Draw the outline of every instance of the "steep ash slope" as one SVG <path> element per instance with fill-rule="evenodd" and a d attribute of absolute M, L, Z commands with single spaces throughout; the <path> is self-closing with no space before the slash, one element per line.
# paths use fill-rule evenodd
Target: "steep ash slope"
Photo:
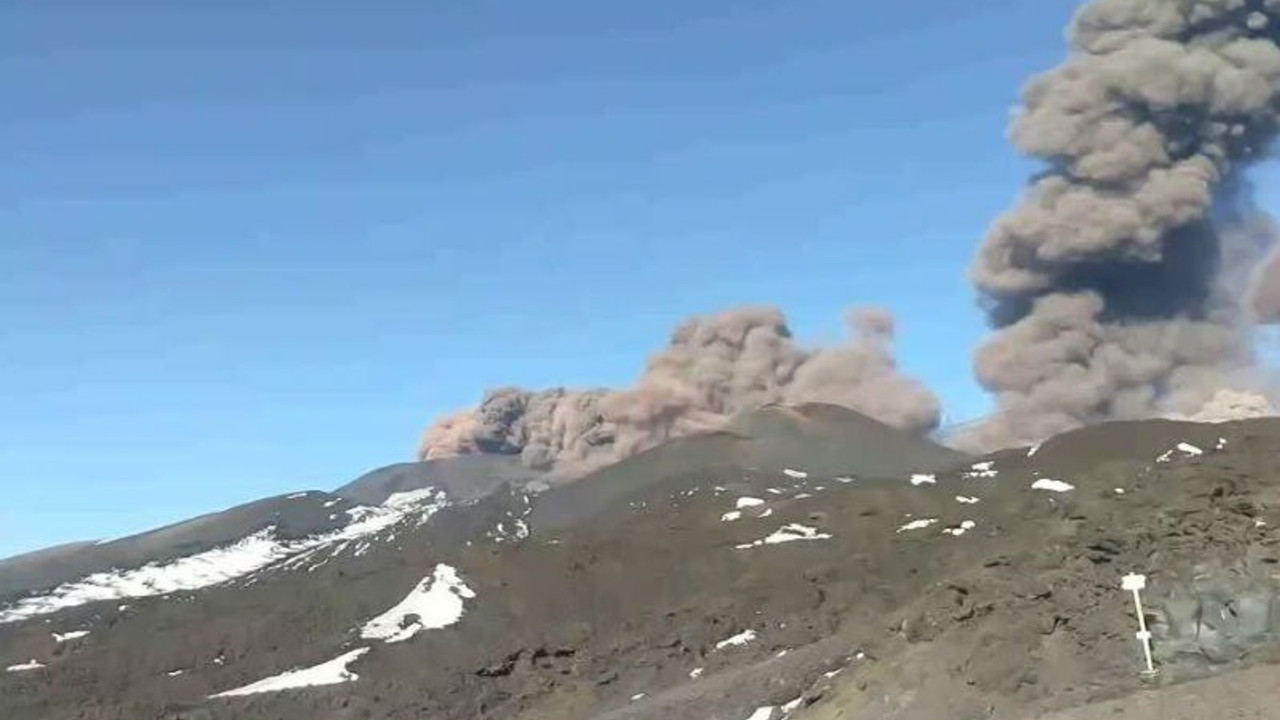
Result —
<path fill-rule="evenodd" d="M 911 433 L 899 431 L 845 407 L 817 403 L 794 406 L 771 405 L 735 416 L 725 429 L 678 439 L 621 461 L 550 493 L 535 508 L 531 518 L 536 527 L 549 528 L 570 524 L 620 503 L 638 502 L 658 488 L 683 489 L 704 485 L 709 478 L 736 478 L 745 472 L 787 476 L 788 470 L 829 477 L 882 478 L 936 470 L 960 464 L 968 456 Z"/>
<path fill-rule="evenodd" d="M 523 486 L 543 480 L 544 473 L 524 467 L 514 457 L 499 455 L 469 455 L 409 463 L 400 463 L 375 470 L 335 490 L 334 494 L 365 504 L 375 505 L 380 504 L 393 494 L 430 487 L 441 489 L 458 500 L 467 501 L 486 496 L 504 484 Z"/>
<path fill-rule="evenodd" d="M 42 553 L 19 557 L 0 563 L 0 603 L 10 601 L 23 594 L 48 589 L 90 574 L 120 568 L 135 568 L 150 562 L 162 562 L 211 550 L 237 541 L 269 526 L 274 527 L 276 536 L 291 541 L 334 529 L 341 524 L 336 514 L 353 504 L 318 491 L 308 491 L 268 498 L 170 525 L 162 528 L 117 540 L 76 544 L 52 557 L 44 557 Z"/>
<path fill-rule="evenodd" d="M 0 704 L 6 718 L 379 718 L 617 720 L 672 718 L 1026 718 L 1123 697 L 1143 687 L 1131 602 L 1118 585 L 1125 572 L 1144 572 L 1162 686 L 1275 661 L 1279 626 L 1280 420 L 1217 425 L 1121 423 L 946 468 L 913 468 L 882 479 L 817 471 L 794 457 L 716 453 L 740 446 L 710 437 L 711 458 L 687 474 L 663 463 L 632 465 L 616 482 L 635 481 L 633 490 L 585 503 L 572 485 L 531 496 L 514 488 L 404 517 L 363 541 L 289 560 L 221 586 L 128 602 L 85 605 L 0 626 L 0 667 Z M 329 685 L 225 696 L 269 679 L 277 684 L 320 676 Z M 789 442 L 757 428 L 752 447 L 790 447 Z M 581 486 L 610 481 L 601 473 Z M 538 522 L 540 512 L 563 521 Z M 850 448 L 866 439 L 843 437 Z"/>

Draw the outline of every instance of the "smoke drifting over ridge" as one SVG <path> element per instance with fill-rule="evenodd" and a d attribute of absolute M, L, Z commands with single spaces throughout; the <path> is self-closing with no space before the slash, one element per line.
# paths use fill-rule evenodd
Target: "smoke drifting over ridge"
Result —
<path fill-rule="evenodd" d="M 1010 137 L 1020 151 L 1048 162 L 1017 205 L 992 226 L 970 271 L 996 333 L 974 356 L 977 379 L 996 396 L 999 412 L 962 441 L 967 447 L 986 448 L 1036 440 L 1081 425 L 1113 419 L 1199 415 L 1223 404 L 1263 406 L 1267 404 L 1231 402 L 1238 392 L 1258 391 L 1250 333 L 1254 307 L 1275 294 L 1266 274 L 1251 274 L 1274 237 L 1269 221 L 1254 206 L 1241 174 L 1272 143 L 1280 116 L 1280 0 L 1095 0 L 1079 10 L 1068 31 L 1069 53 L 1064 63 L 1029 82 Z"/>
<path fill-rule="evenodd" d="M 1275 413 L 1270 385 L 1255 361 L 1252 333 L 1257 323 L 1280 323 L 1280 233 L 1269 216 L 1255 205 L 1245 172 L 1268 152 L 1280 127 L 1280 0 L 1092 0 L 1078 11 L 1067 31 L 1068 53 L 1063 63 L 1028 82 L 1009 134 L 1015 148 L 1046 163 L 1011 210 L 995 220 L 969 270 L 994 333 L 974 354 L 974 374 L 996 400 L 996 413 L 947 440 L 961 449 L 982 451 L 1040 440 L 1075 427 L 1111 420 L 1165 417 L 1210 421 Z M 516 453 L 526 465 L 570 474 L 603 465 L 681 435 L 715 428 L 736 412 L 772 402 L 819 400 L 848 406 L 917 433 L 935 429 L 941 411 L 933 393 L 897 372 L 889 347 L 894 325 L 887 313 L 865 312 L 855 320 L 856 338 L 848 347 L 810 351 L 795 346 L 781 314 L 773 308 L 743 308 L 687 321 L 630 390 L 525 390 L 510 388 L 490 391 L 479 407 L 439 421 L 427 431 L 419 453 L 423 459 L 463 453 Z"/>
<path fill-rule="evenodd" d="M 807 350 L 795 344 L 781 312 L 771 307 L 746 307 L 688 319 L 676 328 L 667 346 L 651 356 L 643 373 L 631 388 L 575 390 L 562 388 L 540 391 L 506 388 L 489 391 L 479 406 L 438 421 L 426 431 L 419 452 L 419 459 L 478 453 L 518 455 L 524 465 L 569 477 L 597 468 L 677 437 L 719 427 L 733 414 L 773 402 L 792 403 L 818 401 L 845 405 L 894 426 L 922 433 L 935 429 L 941 416 L 937 397 L 920 383 L 900 374 L 890 350 L 895 327 L 891 314 L 870 308 L 850 313 L 853 341 L 842 347 Z"/>

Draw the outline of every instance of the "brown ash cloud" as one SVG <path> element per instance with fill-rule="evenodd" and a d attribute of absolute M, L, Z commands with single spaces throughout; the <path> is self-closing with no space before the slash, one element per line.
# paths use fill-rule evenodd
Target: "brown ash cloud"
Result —
<path fill-rule="evenodd" d="M 1261 392 L 1250 335 L 1256 307 L 1270 308 L 1272 283 L 1255 269 L 1274 238 L 1268 218 L 1254 206 L 1243 173 L 1265 154 L 1275 135 L 1280 108 L 1280 0 L 1095 0 L 1079 9 L 1067 33 L 1069 52 L 1064 62 L 1028 83 L 1009 135 L 1017 149 L 1046 163 L 1014 207 L 992 225 L 970 269 L 994 332 L 974 356 L 976 377 L 996 398 L 998 413 L 959 441 L 976 449 L 1034 441 L 1064 430 L 1105 420 L 1165 416 L 1191 417 L 1223 403 L 1223 394 Z"/>
<path fill-rule="evenodd" d="M 570 477 L 616 461 L 674 438 L 721 427 L 733 414 L 772 403 L 824 402 L 843 405 L 892 425 L 922 434 L 937 428 L 940 417 L 940 401 L 924 385 L 900 373 L 891 351 L 895 327 L 889 312 L 866 308 L 850 313 L 851 341 L 840 347 L 805 349 L 796 343 L 781 311 L 761 305 L 688 318 L 675 329 L 668 344 L 650 357 L 644 371 L 631 387 L 619 390 L 558 388 L 538 391 L 504 387 L 488 391 L 479 406 L 442 419 L 427 429 L 418 452 L 421 459 L 479 453 L 517 455 L 524 465 Z"/>

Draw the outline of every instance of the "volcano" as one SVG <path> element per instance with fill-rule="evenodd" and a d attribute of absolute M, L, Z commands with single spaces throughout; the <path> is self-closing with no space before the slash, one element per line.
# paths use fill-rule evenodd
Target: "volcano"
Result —
<path fill-rule="evenodd" d="M 788 719 L 989 717 L 1016 720 L 1135 716 L 1169 701 L 1261 718 L 1274 701 L 1280 633 L 1280 420 L 1212 424 L 1154 421 L 1106 424 L 1068 433 L 1038 445 L 972 458 L 833 405 L 771 406 L 736 417 L 726 429 L 674 440 L 570 483 L 556 484 L 500 458 L 471 457 L 392 466 L 330 492 L 310 491 L 271 498 L 115 542 L 61 548 L 0 563 L 0 711 L 12 719 L 385 718 L 606 720 L 664 718 Z M 1119 579 L 1130 572 L 1146 575 L 1145 606 L 1159 674 L 1144 677 L 1133 606 Z"/>

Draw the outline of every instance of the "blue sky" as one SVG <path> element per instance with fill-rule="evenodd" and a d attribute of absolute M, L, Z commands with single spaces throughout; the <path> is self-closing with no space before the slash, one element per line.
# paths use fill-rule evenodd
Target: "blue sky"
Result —
<path fill-rule="evenodd" d="M 953 419 L 977 416 L 988 402 L 971 380 L 968 353 L 984 333 L 964 269 L 987 223 L 1013 199 L 1031 166 L 1006 146 L 1005 121 L 1026 76 L 1059 60 L 1069 0 L 935 0 L 867 6 L 838 0 L 655 0 L 643 3 L 458 0 L 301 3 L 17 0 L 0 7 L 0 362 L 0 556 L 73 539 L 121 535 L 276 492 L 337 485 L 378 465 L 410 458 L 421 429 L 437 414 L 473 404 L 487 385 L 625 384 L 681 317 L 747 302 L 777 303 L 801 338 L 818 344 L 843 338 L 842 310 L 863 303 L 887 304 L 900 316 L 900 362 L 942 394 Z"/>

